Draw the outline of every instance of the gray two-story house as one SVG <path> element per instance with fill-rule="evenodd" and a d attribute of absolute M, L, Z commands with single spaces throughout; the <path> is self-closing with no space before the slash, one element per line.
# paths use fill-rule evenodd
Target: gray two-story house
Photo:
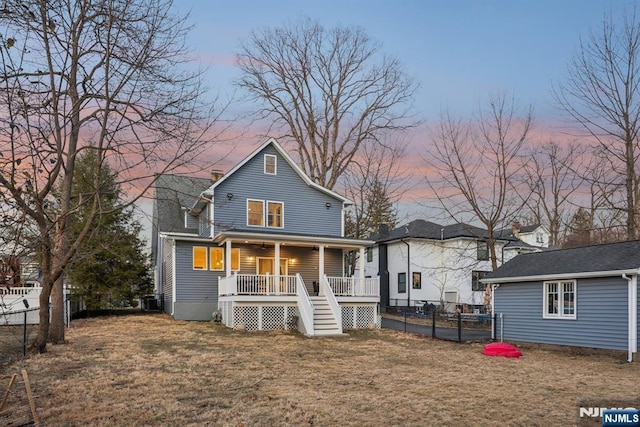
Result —
<path fill-rule="evenodd" d="M 165 201 L 156 196 L 154 220 L 154 249 L 156 292 L 162 298 L 164 310 L 176 319 L 193 320 L 211 320 L 213 313 L 220 313 L 224 324 L 230 327 L 257 330 L 297 328 L 307 335 L 341 334 L 343 329 L 379 326 L 379 278 L 365 278 L 363 269 L 350 277 L 345 276 L 345 253 L 357 250 L 363 258 L 365 247 L 374 242 L 343 237 L 345 208 L 351 203 L 340 195 L 313 182 L 274 139 L 270 139 L 225 174 L 216 174 L 203 190 L 204 181 L 185 178 L 185 182 L 174 176 L 157 180 L 164 186 L 155 190 L 165 196 Z M 163 230 L 163 222 L 172 225 L 172 230 Z M 159 218 L 171 215 L 171 220 Z"/>

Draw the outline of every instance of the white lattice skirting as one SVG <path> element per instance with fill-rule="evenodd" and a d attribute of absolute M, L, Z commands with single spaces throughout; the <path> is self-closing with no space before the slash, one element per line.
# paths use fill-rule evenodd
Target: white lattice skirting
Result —
<path fill-rule="evenodd" d="M 342 305 L 342 323 L 343 329 L 368 329 L 373 327 L 377 328 L 381 328 L 381 318 L 378 314 L 377 306 L 373 305 Z"/>
<path fill-rule="evenodd" d="M 265 330 L 286 330 L 299 328 L 295 320 L 298 315 L 298 310 L 296 305 L 240 305 L 226 302 L 220 304 L 224 324 L 231 328 L 242 328 L 248 331 Z"/>
<path fill-rule="evenodd" d="M 242 329 L 249 331 L 270 330 L 285 330 L 298 329 L 299 325 L 295 323 L 299 313 L 296 305 L 273 305 L 239 304 L 231 302 L 220 302 L 219 307 L 222 317 L 222 323 L 229 328 Z M 381 328 L 381 317 L 377 312 L 377 305 L 342 305 L 343 329 L 366 329 L 374 327 Z"/>

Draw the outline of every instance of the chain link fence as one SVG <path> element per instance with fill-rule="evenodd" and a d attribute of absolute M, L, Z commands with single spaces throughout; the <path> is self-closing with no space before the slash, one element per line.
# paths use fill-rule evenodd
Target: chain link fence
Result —
<path fill-rule="evenodd" d="M 25 308 L 20 310 L 4 311 L 0 310 L 0 370 L 11 363 L 22 358 L 27 355 L 28 346 L 34 341 L 38 331 L 38 327 L 40 310 L 37 306 L 36 308 Z"/>

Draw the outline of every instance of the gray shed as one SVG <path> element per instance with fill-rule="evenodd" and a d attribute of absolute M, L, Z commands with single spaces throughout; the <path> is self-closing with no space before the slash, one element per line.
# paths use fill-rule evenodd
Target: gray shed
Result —
<path fill-rule="evenodd" d="M 502 338 L 506 340 L 628 351 L 628 362 L 632 361 L 637 349 L 638 323 L 638 274 L 640 270 L 640 241 L 631 241 L 533 253 L 519 255 L 485 277 L 482 281 L 492 285 L 492 307 L 499 320 Z"/>

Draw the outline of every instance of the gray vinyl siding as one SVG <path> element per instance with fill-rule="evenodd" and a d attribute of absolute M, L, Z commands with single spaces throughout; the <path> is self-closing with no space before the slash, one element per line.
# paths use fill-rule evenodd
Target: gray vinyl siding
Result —
<path fill-rule="evenodd" d="M 210 320 L 213 312 L 217 310 L 218 296 L 218 278 L 224 275 L 223 271 L 193 270 L 193 246 L 208 247 L 215 247 L 204 243 L 176 241 L 175 253 L 176 289 L 174 317 L 181 320 Z"/>
<path fill-rule="evenodd" d="M 341 236 L 342 216 L 342 203 L 337 199 L 307 185 L 295 171 L 278 153 L 272 146 L 267 146 L 264 150 L 252 158 L 232 175 L 227 177 L 215 188 L 214 203 L 214 218 L 215 233 L 230 229 L 260 232 L 264 231 L 332 236 Z M 283 228 L 251 227 L 247 226 L 247 199 L 284 202 Z M 264 174 L 263 163 L 265 153 L 277 156 L 277 175 Z M 327 203 L 331 204 L 330 208 L 325 207 Z"/>
<path fill-rule="evenodd" d="M 162 238 L 160 240 L 160 244 L 162 252 L 161 259 L 162 260 L 160 268 L 159 279 L 161 282 L 161 289 L 164 309 L 167 313 L 171 312 L 172 307 L 171 307 L 173 295 L 173 242 Z"/>
<path fill-rule="evenodd" d="M 182 213 L 186 215 L 186 229 L 193 230 L 198 230 L 199 226 L 198 217 L 187 213 Z"/>
<path fill-rule="evenodd" d="M 505 283 L 495 290 L 494 301 L 496 314 L 503 317 L 503 338 L 507 341 L 517 341 L 621 350 L 627 349 L 628 308 L 627 301 L 627 281 L 618 277 L 586 279 L 577 280 L 576 320 L 564 319 L 543 319 L 543 305 L 544 291 L 542 282 Z M 500 323 L 498 323 L 498 337 L 500 334 Z"/>
<path fill-rule="evenodd" d="M 319 282 L 318 268 L 319 266 L 319 251 L 314 250 L 310 247 L 296 247 L 288 246 L 280 246 L 280 258 L 289 260 L 288 273 L 290 275 L 300 274 L 309 292 L 313 291 L 313 282 Z M 256 261 L 257 257 L 275 258 L 274 246 L 268 246 L 262 250 L 260 245 L 233 246 L 240 249 L 241 270 L 238 272 L 241 274 L 257 274 Z M 328 276 L 342 276 L 342 250 L 329 248 L 325 250 L 325 274 Z M 297 261 L 294 263 L 290 262 L 293 258 Z M 253 262 L 249 259 L 253 257 Z"/>
<path fill-rule="evenodd" d="M 192 301 L 213 300 L 217 302 L 218 292 L 218 277 L 223 276 L 225 271 L 193 270 L 193 247 L 196 246 L 209 248 L 214 246 L 203 243 L 186 242 L 176 241 L 176 278 L 177 282 L 176 291 L 176 301 Z"/>
<path fill-rule="evenodd" d="M 210 218 L 209 213 L 210 208 L 207 204 L 199 215 L 198 219 L 199 225 L 199 235 L 205 237 L 209 237 L 211 233 L 211 224 L 209 218 Z"/>

